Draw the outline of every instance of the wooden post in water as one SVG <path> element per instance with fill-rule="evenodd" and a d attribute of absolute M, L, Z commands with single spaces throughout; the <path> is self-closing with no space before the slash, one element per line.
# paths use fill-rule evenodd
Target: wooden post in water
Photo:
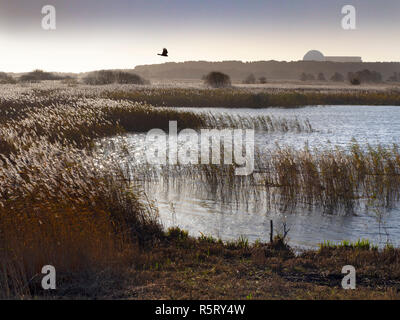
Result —
<path fill-rule="evenodd" d="M 273 220 L 270 220 L 270 241 L 272 244 L 273 240 Z"/>

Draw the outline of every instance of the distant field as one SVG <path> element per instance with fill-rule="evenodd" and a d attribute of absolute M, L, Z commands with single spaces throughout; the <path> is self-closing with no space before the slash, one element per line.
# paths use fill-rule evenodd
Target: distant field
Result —
<path fill-rule="evenodd" d="M 110 90 L 102 89 L 103 97 L 114 100 L 124 100 L 134 102 L 145 102 L 157 106 L 196 108 L 259 108 L 278 107 L 289 108 L 318 105 L 390 105 L 395 106 L 400 105 L 400 87 L 370 86 L 354 87 L 320 86 L 313 84 L 299 86 L 295 84 L 278 84 L 265 86 L 257 85 L 234 85 L 228 88 L 209 89 L 199 83 L 187 82 L 174 82 L 166 85 L 162 82 L 157 82 L 152 85 L 135 89 L 131 87 L 114 87 Z"/>
<path fill-rule="evenodd" d="M 400 89 L 400 83 L 392 83 L 370 84 L 365 83 L 357 86 L 352 85 L 347 82 L 317 81 L 307 81 L 307 82 L 291 80 L 271 80 L 264 84 L 244 84 L 238 80 L 233 80 L 231 84 L 235 87 L 249 89 L 278 89 L 301 90 L 325 90 L 329 91 L 336 90 L 349 90 L 353 91 L 366 90 L 383 90 L 381 91 L 396 89 Z M 169 80 L 159 79 L 152 79 L 151 82 L 152 83 L 151 87 L 170 87 L 193 88 L 204 88 L 203 81 L 199 80 L 185 79 L 173 79 Z"/>

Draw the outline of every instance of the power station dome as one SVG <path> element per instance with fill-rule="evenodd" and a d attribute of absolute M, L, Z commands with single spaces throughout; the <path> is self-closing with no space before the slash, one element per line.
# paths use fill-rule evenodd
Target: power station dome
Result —
<path fill-rule="evenodd" d="M 303 59 L 303 61 L 325 61 L 325 58 L 323 54 L 319 51 L 315 50 L 310 50 L 312 51 L 307 52 Z"/>

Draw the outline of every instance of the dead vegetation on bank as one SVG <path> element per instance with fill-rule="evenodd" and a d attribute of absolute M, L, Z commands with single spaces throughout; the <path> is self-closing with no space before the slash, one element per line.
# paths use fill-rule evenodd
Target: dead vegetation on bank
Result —
<path fill-rule="evenodd" d="M 356 246 L 325 247 L 318 251 L 308 251 L 296 256 L 292 250 L 277 238 L 271 243 L 258 243 L 251 245 L 242 239 L 226 243 L 205 235 L 197 239 L 189 237 L 183 230 L 170 229 L 161 243 L 137 257 L 135 267 L 125 269 L 116 276 L 108 278 L 106 282 L 99 282 L 93 277 L 88 276 L 83 283 L 76 282 L 72 285 L 63 287 L 57 292 L 63 297 L 90 297 L 114 299 L 232 299 L 250 300 L 255 299 L 398 299 L 400 284 L 400 255 L 399 250 L 388 247 L 382 250 L 377 250 L 372 247 Z M 343 265 L 353 265 L 357 271 L 357 290 L 345 290 L 340 286 L 344 275 L 341 272 Z"/>

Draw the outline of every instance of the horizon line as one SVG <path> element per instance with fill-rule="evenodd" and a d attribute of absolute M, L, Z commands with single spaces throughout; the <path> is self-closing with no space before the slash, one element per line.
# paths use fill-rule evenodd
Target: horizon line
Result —
<path fill-rule="evenodd" d="M 273 59 L 269 60 L 218 60 L 214 61 L 204 60 L 197 60 L 175 61 L 170 61 L 161 63 L 139 64 L 132 67 L 120 67 L 104 69 L 101 68 L 97 69 L 93 69 L 85 71 L 65 71 L 47 70 L 43 68 L 38 67 L 30 70 L 22 71 L 2 71 L 8 73 L 18 74 L 23 73 L 28 73 L 36 70 L 40 70 L 48 72 L 57 73 L 69 73 L 76 74 L 87 73 L 102 70 L 133 70 L 137 67 L 146 66 L 154 66 L 166 64 L 180 64 L 194 62 L 217 63 L 233 62 L 237 62 L 245 64 L 248 63 L 273 62 L 284 63 L 320 63 L 343 64 L 361 64 L 384 63 L 392 64 L 395 63 L 400 63 L 400 61 L 372 61 L 350 62 L 321 61 L 290 60 L 292 61 L 282 60 L 276 60 Z"/>

